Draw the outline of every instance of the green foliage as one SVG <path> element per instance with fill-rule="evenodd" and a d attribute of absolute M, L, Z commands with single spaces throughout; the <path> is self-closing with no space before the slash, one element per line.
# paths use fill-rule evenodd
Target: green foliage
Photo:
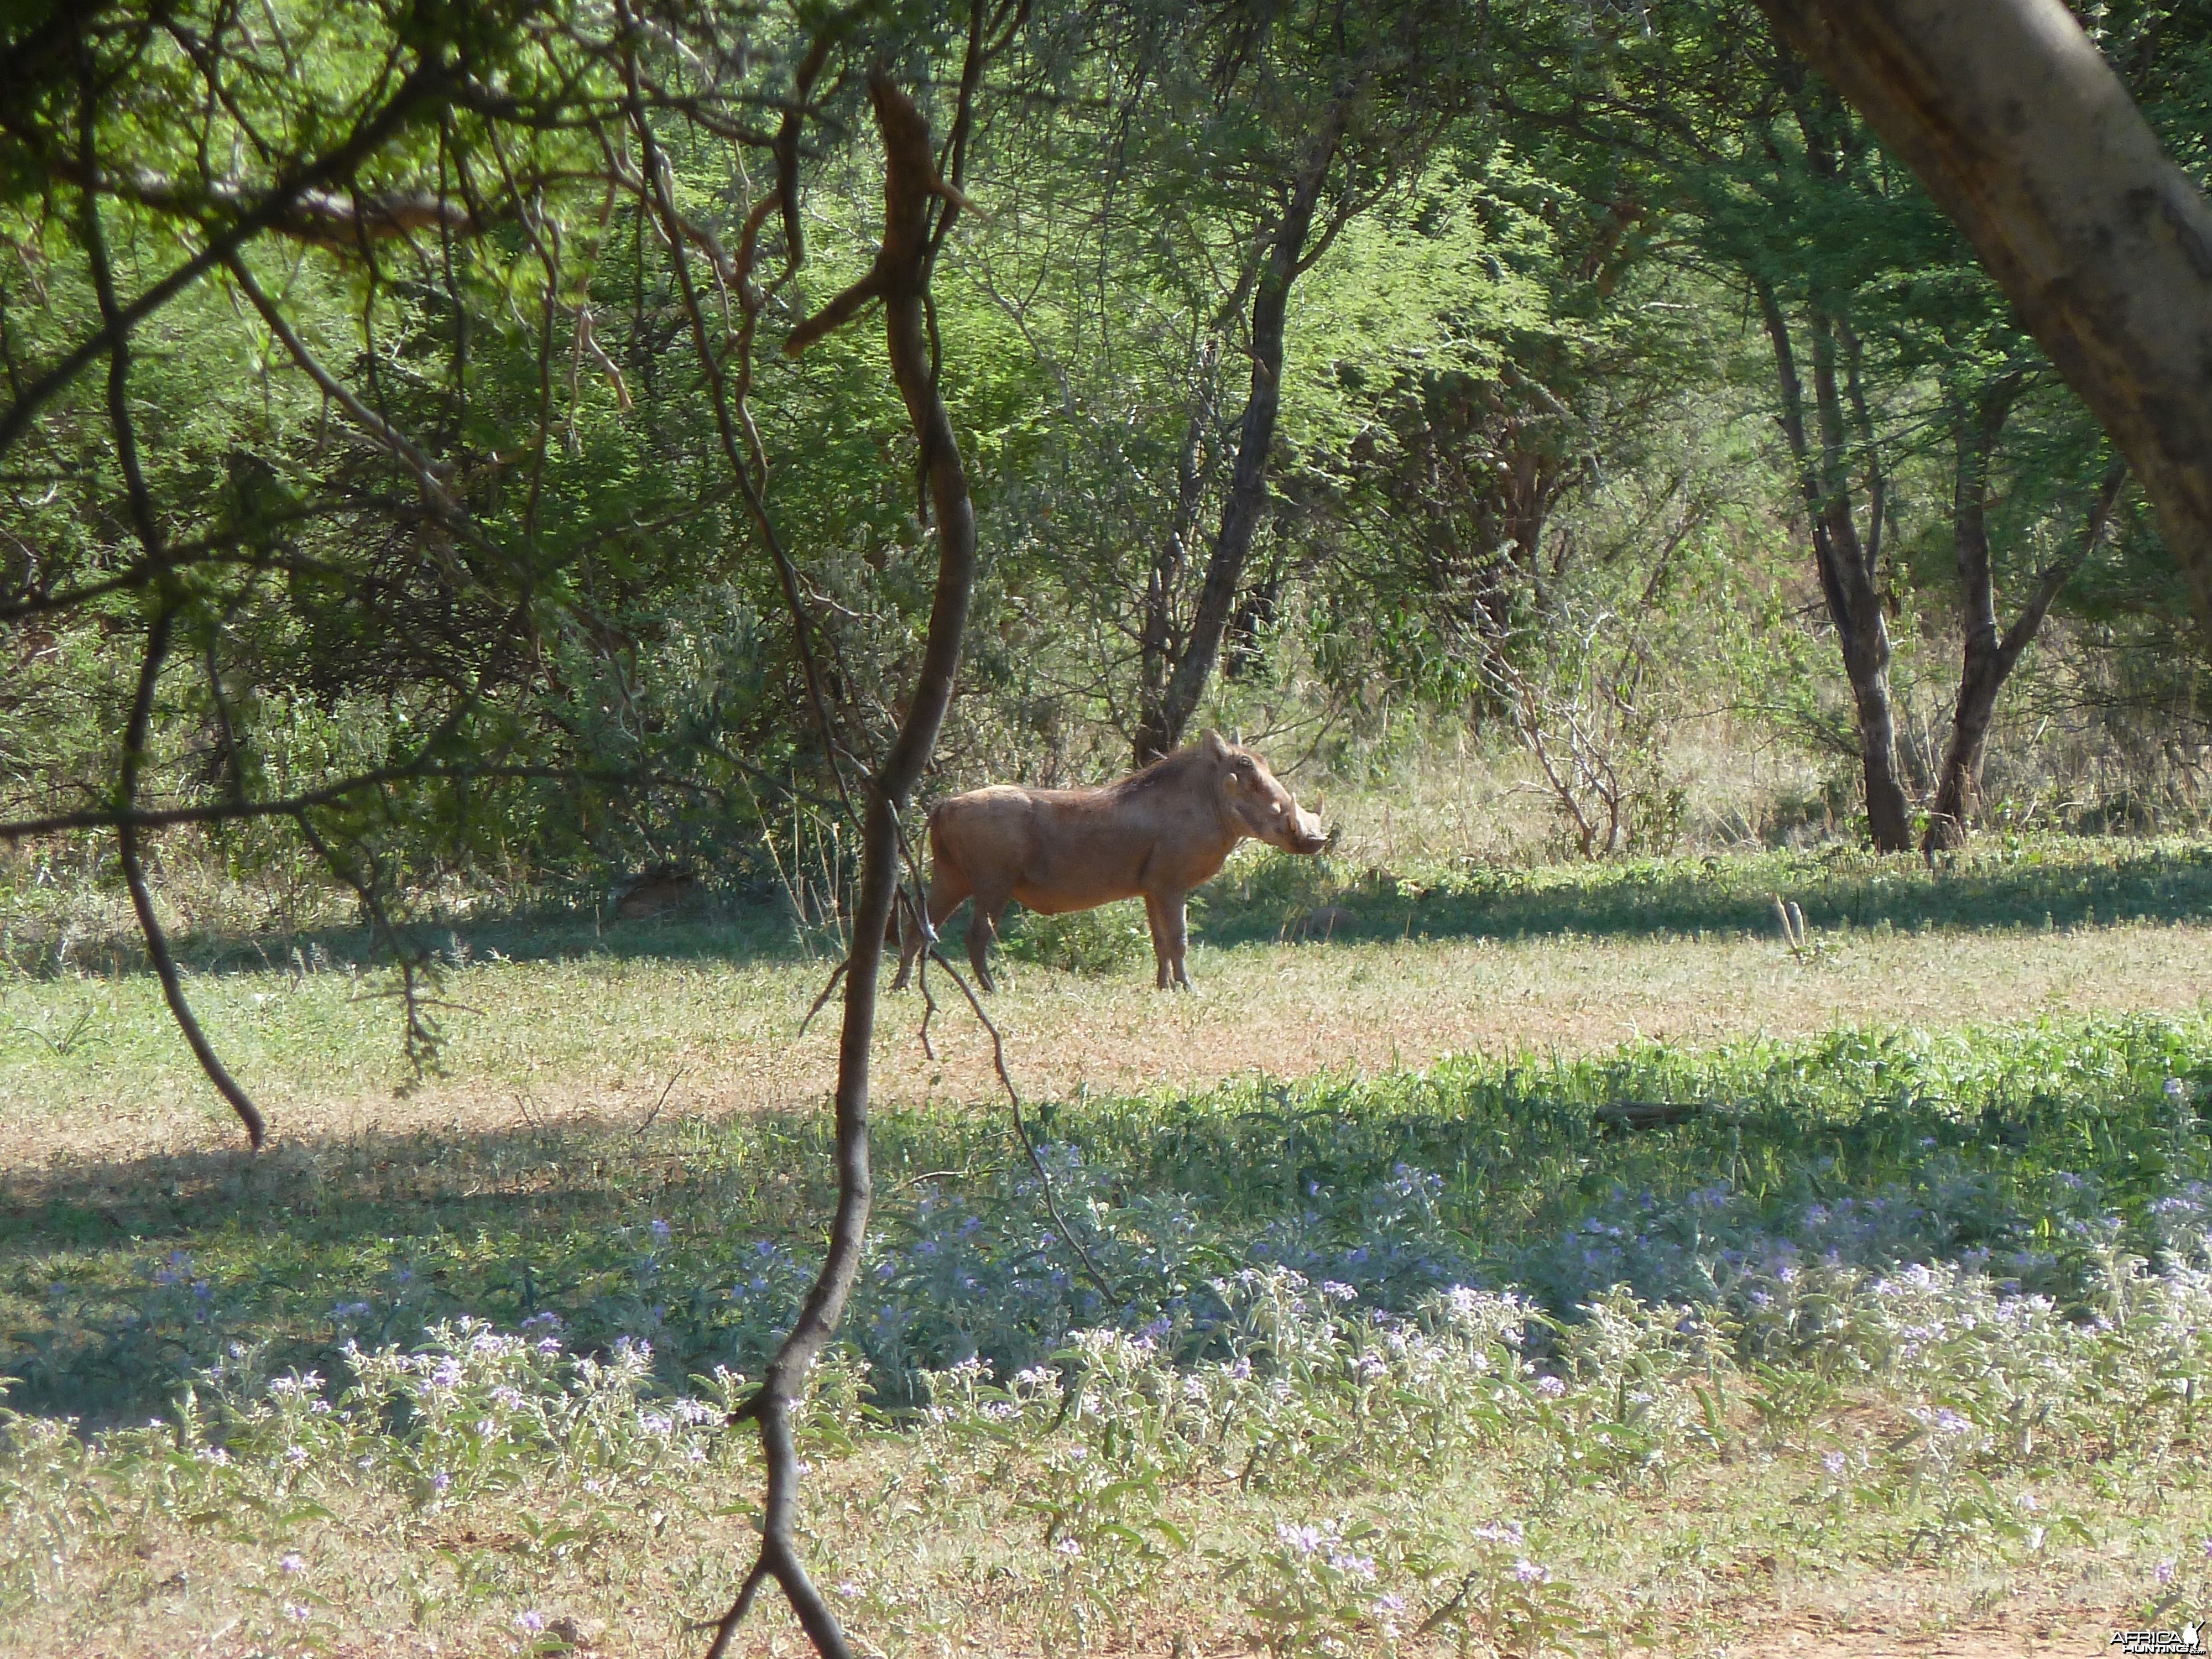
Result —
<path fill-rule="evenodd" d="M 1077 975 L 1103 975 L 1124 972 L 1151 955 L 1150 936 L 1140 901 L 1133 900 L 1088 910 L 1048 916 L 1024 911 L 1009 921 L 1004 938 L 1007 952 L 1018 960 Z"/>

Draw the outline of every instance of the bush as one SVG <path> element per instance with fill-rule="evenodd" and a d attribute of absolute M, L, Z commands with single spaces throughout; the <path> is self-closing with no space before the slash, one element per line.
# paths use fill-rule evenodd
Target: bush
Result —
<path fill-rule="evenodd" d="M 1079 975 L 1103 976 L 1127 970 L 1150 954 L 1150 936 L 1140 901 L 1130 900 L 1091 909 L 1050 916 L 1020 911 L 1006 928 L 1003 941 L 1009 955 L 1020 961 Z"/>

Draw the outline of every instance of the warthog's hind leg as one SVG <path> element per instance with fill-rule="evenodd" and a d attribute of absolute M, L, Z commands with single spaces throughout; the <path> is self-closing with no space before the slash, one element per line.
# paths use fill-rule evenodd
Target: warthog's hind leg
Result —
<path fill-rule="evenodd" d="M 927 902 L 931 932 L 940 932 L 951 915 L 969 896 L 970 887 L 963 873 L 940 856 L 934 868 Z M 902 934 L 900 965 L 890 988 L 895 991 L 907 988 L 915 960 L 927 945 L 927 937 L 921 927 L 913 926 L 910 917 L 901 921 L 899 908 L 894 908 L 894 921 L 900 921 Z"/>
<path fill-rule="evenodd" d="M 998 936 L 1001 917 L 1012 895 L 1006 893 L 989 893 L 979 890 L 975 893 L 968 937 L 968 954 L 979 987 L 985 992 L 995 992 L 996 987 L 988 964 L 987 955 L 989 944 Z"/>

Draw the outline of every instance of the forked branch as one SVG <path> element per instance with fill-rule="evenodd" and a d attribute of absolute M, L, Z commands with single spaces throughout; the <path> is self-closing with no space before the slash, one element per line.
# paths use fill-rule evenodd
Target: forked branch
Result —
<path fill-rule="evenodd" d="M 864 787 L 861 860 L 850 950 L 844 968 L 844 1010 L 835 1105 L 838 1199 L 827 1255 L 799 1316 L 739 1414 L 758 1424 L 768 1480 L 758 1558 L 715 1632 L 708 1659 L 720 1659 L 766 1577 L 775 1578 L 818 1653 L 842 1659 L 852 1652 L 840 1624 L 807 1573 L 793 1538 L 799 1468 L 793 1441 L 793 1417 L 810 1372 L 836 1332 L 859 1273 L 872 1195 L 869 1144 L 869 1064 L 884 939 L 896 902 L 901 860 L 900 815 L 929 759 L 951 700 L 974 582 L 976 536 L 972 505 L 952 427 L 932 374 L 925 318 L 930 201 L 947 196 L 932 155 L 927 123 L 906 94 L 879 68 L 869 76 L 869 90 L 886 155 L 884 240 L 866 283 L 884 308 L 889 361 L 921 449 L 939 541 L 938 571 L 922 662 L 895 739 Z M 726 426 L 725 444 L 743 476 L 742 455 Z M 836 325 L 818 319 L 811 339 Z"/>

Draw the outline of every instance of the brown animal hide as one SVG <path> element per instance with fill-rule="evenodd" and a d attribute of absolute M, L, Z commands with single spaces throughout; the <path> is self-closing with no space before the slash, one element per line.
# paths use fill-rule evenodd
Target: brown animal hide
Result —
<path fill-rule="evenodd" d="M 942 801 L 928 818 L 933 869 L 927 908 L 933 934 L 971 896 L 975 905 L 969 936 L 969 961 L 983 989 L 994 989 L 985 954 L 1010 899 L 1039 914 L 1060 914 L 1141 896 L 1146 903 L 1159 988 L 1188 988 L 1185 900 L 1189 890 L 1216 875 L 1237 842 L 1248 836 L 1298 855 L 1317 854 L 1328 842 L 1317 814 L 1302 810 L 1260 757 L 1208 730 L 1200 740 L 1113 784 L 1096 788 L 1052 790 L 994 785 Z M 893 988 L 903 988 L 925 939 L 910 928 Z"/>

